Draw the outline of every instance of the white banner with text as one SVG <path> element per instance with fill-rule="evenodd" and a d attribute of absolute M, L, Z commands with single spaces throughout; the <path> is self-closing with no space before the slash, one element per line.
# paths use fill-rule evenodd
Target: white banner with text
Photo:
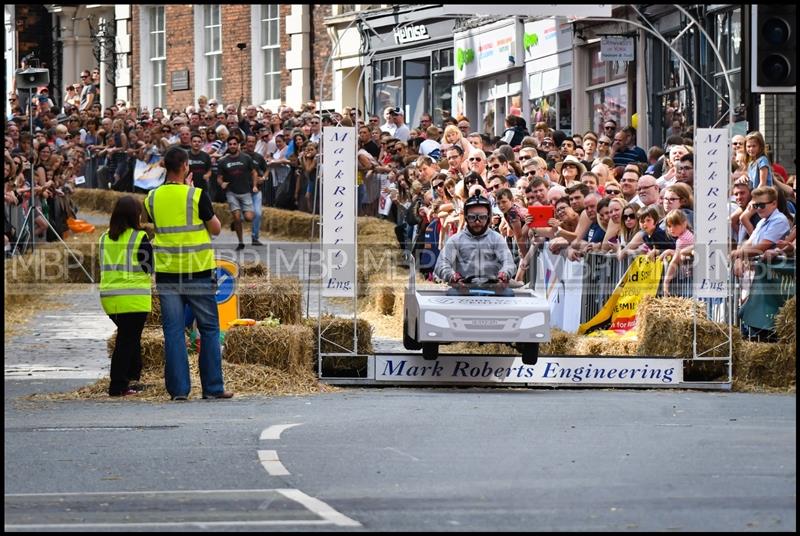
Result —
<path fill-rule="evenodd" d="M 322 288 L 322 295 L 326 297 L 354 297 L 356 290 L 356 260 L 355 255 L 356 233 L 356 202 L 357 196 L 356 173 L 356 130 L 352 127 L 324 127 L 323 132 L 322 154 L 323 158 L 322 195 L 320 203 L 322 214 L 322 227 L 321 238 L 323 259 Z"/>
<path fill-rule="evenodd" d="M 436 360 L 425 360 L 421 355 L 395 354 L 376 354 L 375 359 L 375 380 L 390 382 L 483 383 L 569 385 L 631 385 L 660 387 L 680 385 L 683 380 L 683 361 L 679 359 L 540 356 L 536 365 L 524 365 L 520 357 L 506 356 L 464 355 L 452 356 L 442 355 Z"/>

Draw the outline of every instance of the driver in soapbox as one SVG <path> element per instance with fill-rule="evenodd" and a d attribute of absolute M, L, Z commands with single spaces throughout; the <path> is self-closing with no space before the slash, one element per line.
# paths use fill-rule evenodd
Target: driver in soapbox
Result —
<path fill-rule="evenodd" d="M 482 195 L 474 195 L 467 200 L 464 207 L 466 226 L 448 240 L 437 261 L 434 272 L 435 276 L 451 285 L 448 295 L 468 294 L 469 290 L 467 286 L 473 279 L 496 283 L 494 287 L 495 294 L 501 296 L 514 296 L 513 291 L 508 288 L 508 283 L 516 272 L 516 267 L 511 253 L 504 238 L 497 232 L 489 228 L 492 207 L 490 201 Z"/>

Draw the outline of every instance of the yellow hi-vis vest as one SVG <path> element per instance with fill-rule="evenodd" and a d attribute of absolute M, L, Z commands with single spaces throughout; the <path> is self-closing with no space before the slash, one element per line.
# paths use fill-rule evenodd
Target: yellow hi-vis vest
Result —
<path fill-rule="evenodd" d="M 109 237 L 107 232 L 102 234 L 99 241 L 101 265 L 100 280 L 100 298 L 104 311 L 108 314 L 115 314 L 151 311 L 151 276 L 143 271 L 141 266 L 137 259 L 137 254 L 145 233 L 139 230 L 127 229 L 115 241 Z"/>
<path fill-rule="evenodd" d="M 154 263 L 155 272 L 160 273 L 189 274 L 215 269 L 214 255 L 209 234 L 199 215 L 199 203 L 202 190 L 188 185 L 167 183 L 149 192 L 145 201 L 145 207 L 155 225 L 155 237 L 153 241 Z"/>

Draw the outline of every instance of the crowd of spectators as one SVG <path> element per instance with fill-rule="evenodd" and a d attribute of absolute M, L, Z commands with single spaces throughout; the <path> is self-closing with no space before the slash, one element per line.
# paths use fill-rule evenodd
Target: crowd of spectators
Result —
<path fill-rule="evenodd" d="M 233 226 L 243 249 L 243 222 L 250 222 L 252 244 L 260 244 L 258 232 L 261 205 L 317 213 L 321 204 L 318 174 L 321 129 L 327 125 L 356 126 L 358 135 L 357 176 L 359 214 L 387 219 L 396 224 L 397 242 L 424 275 L 431 277 L 438 251 L 464 225 L 463 208 L 466 198 L 480 192 L 492 202 L 492 228 L 503 234 L 518 266 L 517 279 L 524 280 L 533 250 L 546 247 L 575 261 L 590 252 L 609 252 L 620 256 L 647 254 L 669 262 L 663 292 L 670 293 L 669 282 L 693 249 L 694 203 L 694 161 L 691 130 L 669 136 L 664 147 L 639 148 L 635 129 L 609 120 L 602 123 L 602 131 L 567 134 L 539 121 L 531 126 L 519 115 L 507 115 L 503 132 L 483 133 L 466 117 L 447 116 L 437 125 L 428 113 L 422 114 L 419 126 L 407 124 L 402 107 L 387 107 L 378 114 L 362 115 L 359 109 L 317 110 L 313 101 L 296 110 L 285 104 L 274 110 L 252 104 L 240 108 L 201 96 L 196 103 L 181 110 L 139 108 L 120 101 L 105 109 L 100 104 L 92 71 L 81 72 L 82 83 L 67 86 L 64 101 L 57 107 L 41 87 L 31 101 L 34 131 L 30 135 L 28 110 L 19 106 L 17 92 L 9 95 L 12 113 L 5 121 L 5 207 L 29 203 L 33 168 L 33 194 L 41 199 L 42 215 L 36 216 L 36 234 L 52 240 L 46 218 L 58 234 L 66 229 L 65 219 L 75 213 L 68 194 L 76 187 L 87 186 L 137 192 L 136 169 L 158 162 L 168 147 L 177 144 L 188 151 L 193 184 L 206 190 L 212 201 L 227 202 L 236 216 Z M 758 132 L 732 138 L 730 218 L 733 255 L 737 270 L 756 256 L 794 255 L 795 176 L 769 157 L 763 136 Z M 552 217 L 535 227 L 528 207 L 553 206 Z M 6 245 L 16 236 L 6 216 Z"/>

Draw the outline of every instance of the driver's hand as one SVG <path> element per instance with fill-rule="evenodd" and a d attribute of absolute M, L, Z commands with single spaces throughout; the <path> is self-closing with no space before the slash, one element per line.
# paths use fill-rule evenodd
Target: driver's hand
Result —
<path fill-rule="evenodd" d="M 463 277 L 460 273 L 456 272 L 450 277 L 450 284 L 454 286 L 462 284 L 463 278 Z"/>
<path fill-rule="evenodd" d="M 509 280 L 509 275 L 504 272 L 500 272 L 497 277 L 498 281 L 498 287 L 503 288 L 503 289 L 507 287 Z"/>

